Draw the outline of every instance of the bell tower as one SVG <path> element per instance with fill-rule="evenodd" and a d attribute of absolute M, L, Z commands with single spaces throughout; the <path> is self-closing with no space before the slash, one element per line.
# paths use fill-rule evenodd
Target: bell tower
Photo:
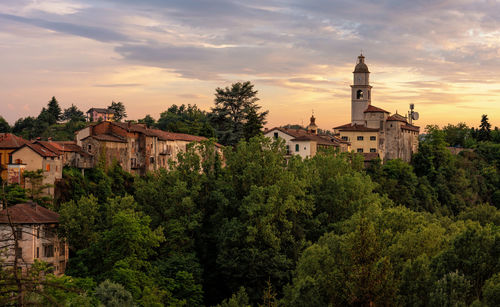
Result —
<path fill-rule="evenodd" d="M 365 125 L 364 112 L 371 103 L 371 88 L 372 88 L 369 84 L 369 75 L 370 73 L 366 64 L 365 63 L 365 58 L 362 53 L 358 57 L 358 61 L 353 72 L 353 85 L 351 85 L 352 91 L 351 114 L 351 124 Z"/>

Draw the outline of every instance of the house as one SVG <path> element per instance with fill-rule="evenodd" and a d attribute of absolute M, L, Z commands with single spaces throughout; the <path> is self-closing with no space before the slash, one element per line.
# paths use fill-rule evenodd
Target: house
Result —
<path fill-rule="evenodd" d="M 397 113 L 392 115 L 387 111 L 371 104 L 372 88 L 369 81 L 369 72 L 368 67 L 365 62 L 365 57 L 361 54 L 355 67 L 353 74 L 354 81 L 351 87 L 351 122 L 334 128 L 335 133 L 343 140 L 351 143 L 351 147 L 355 152 L 362 153 L 365 157 L 365 162 L 378 158 L 384 161 L 397 158 L 410 162 L 412 154 L 416 152 L 418 148 L 418 138 L 420 127 L 413 125 L 413 120 L 418 120 L 418 113 L 413 111 L 413 104 L 410 104 L 410 111 L 407 116 L 403 116 Z"/>
<path fill-rule="evenodd" d="M 3 265 L 8 266 L 13 266 L 15 258 L 17 258 L 17 262 L 24 270 L 33 264 L 36 259 L 49 263 L 52 268 L 55 275 L 63 275 L 68 261 L 68 244 L 63 240 L 59 238 L 56 231 L 59 223 L 59 214 L 58 214 L 35 203 L 21 203 L 4 209 L 0 211 L 0 238 L 2 238 L 2 245 L 7 247 L 2 256 L 4 259 Z M 15 242 L 17 238 L 17 249 Z"/>
<path fill-rule="evenodd" d="M 207 140 L 207 138 L 188 134 L 168 132 L 157 129 L 152 129 L 143 124 L 136 124 L 116 122 L 100 122 L 76 132 L 76 144 L 81 144 L 82 149 L 87 153 L 93 157 L 93 166 L 97 165 L 102 158 L 109 167 L 115 160 L 124 170 L 132 173 L 142 175 L 148 172 L 157 170 L 161 168 L 168 168 L 168 161 L 176 159 L 178 153 L 186 151 L 187 146 L 192 143 Z"/>
<path fill-rule="evenodd" d="M 27 143 L 15 150 L 11 153 L 12 161 L 8 166 L 10 172 L 15 169 L 19 169 L 23 164 L 22 171 L 35 171 L 41 169 L 43 170 L 43 178 L 41 184 L 44 185 L 54 185 L 56 180 L 62 179 L 63 158 L 61 153 L 55 152 L 45 147 L 37 142 L 32 143 Z M 54 187 L 47 187 L 46 194 L 50 195 L 54 195 Z M 32 183 L 24 181 L 20 183 L 26 188 Z"/>
<path fill-rule="evenodd" d="M 12 162 L 11 153 L 25 144 L 30 142 L 11 133 L 0 133 L 0 172 L 2 181 L 7 181 L 8 175 L 8 164 Z"/>
<path fill-rule="evenodd" d="M 45 148 L 57 154 L 62 156 L 62 160 L 63 166 L 67 166 L 82 169 L 87 169 L 92 167 L 93 157 L 84 151 L 83 151 L 81 147 L 77 145 L 75 141 L 52 141 L 49 137 L 49 141 L 40 141 L 38 140 L 32 143 L 39 144 Z"/>
<path fill-rule="evenodd" d="M 86 113 L 88 121 L 92 122 L 105 121 L 112 121 L 114 117 L 115 113 L 112 109 L 104 108 L 90 108 Z"/>
<path fill-rule="evenodd" d="M 318 134 L 314 116 L 311 116 L 310 123 L 306 129 L 295 129 L 276 127 L 265 131 L 264 136 L 275 139 L 280 138 L 284 140 L 286 145 L 287 151 L 289 155 L 294 154 L 299 155 L 303 158 L 312 157 L 320 150 L 323 148 L 335 148 L 342 152 L 350 151 L 350 143 L 332 135 Z"/>

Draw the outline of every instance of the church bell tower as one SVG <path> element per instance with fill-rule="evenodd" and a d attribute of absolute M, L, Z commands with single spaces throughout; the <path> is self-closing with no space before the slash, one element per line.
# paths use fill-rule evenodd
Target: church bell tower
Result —
<path fill-rule="evenodd" d="M 352 124 L 365 125 L 364 112 L 371 103 L 371 88 L 372 88 L 369 84 L 369 75 L 370 73 L 367 66 L 364 62 L 365 58 L 362 53 L 358 57 L 358 61 L 353 72 L 354 78 L 352 86 L 351 84 L 352 91 L 351 114 L 351 120 Z"/>

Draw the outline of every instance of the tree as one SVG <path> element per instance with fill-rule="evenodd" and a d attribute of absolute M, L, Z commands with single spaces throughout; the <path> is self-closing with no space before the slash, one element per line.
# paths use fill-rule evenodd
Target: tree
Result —
<path fill-rule="evenodd" d="M 134 306 L 132 295 L 120 284 L 114 283 L 108 280 L 105 280 L 96 287 L 95 292 L 95 296 L 104 306 L 113 307 L 118 307 L 122 306 L 126 307 L 130 307 Z"/>
<path fill-rule="evenodd" d="M 53 124 L 57 122 L 61 119 L 61 116 L 62 112 L 58 102 L 54 96 L 53 96 L 51 100 L 49 102 L 47 106 L 47 112 L 50 116 L 50 123 Z"/>
<path fill-rule="evenodd" d="M 147 114 L 143 119 L 139 119 L 138 122 L 138 123 L 145 124 L 149 128 L 154 126 L 156 122 L 154 118 L 151 115 Z"/>
<path fill-rule="evenodd" d="M 0 117 L 0 133 L 7 133 L 11 131 L 11 128 L 8 122 L 1 116 Z"/>
<path fill-rule="evenodd" d="M 491 138 L 491 125 L 486 114 L 483 114 L 481 119 L 481 123 L 479 127 L 478 134 L 478 139 L 481 141 L 489 141 Z"/>
<path fill-rule="evenodd" d="M 215 137 L 215 133 L 214 129 L 211 125 L 207 113 L 201 110 L 195 105 L 189 105 L 185 106 L 184 104 L 178 106 L 174 104 L 167 109 L 167 111 L 161 113 L 158 121 L 156 127 L 162 130 L 180 133 L 184 133 L 208 137 L 208 138 Z"/>
<path fill-rule="evenodd" d="M 112 101 L 111 105 L 107 107 L 114 112 L 114 118 L 113 116 L 114 121 L 120 121 L 125 118 L 127 117 L 126 110 L 124 104 L 121 102 L 116 102 Z"/>
<path fill-rule="evenodd" d="M 467 302 L 467 298 L 469 293 L 471 289 L 471 285 L 465 276 L 457 272 L 450 272 L 444 276 L 434 284 L 433 290 L 430 294 L 430 306 L 451 306 L 462 307 L 468 306 Z"/>
<path fill-rule="evenodd" d="M 500 273 L 496 273 L 490 278 L 486 281 L 484 287 L 483 285 L 482 291 L 485 303 L 489 306 L 500 306 Z"/>
<path fill-rule="evenodd" d="M 236 145 L 241 138 L 249 139 L 258 133 L 260 128 L 266 123 L 265 119 L 269 111 L 259 112 L 261 108 L 256 102 L 260 99 L 256 97 L 258 91 L 253 89 L 254 85 L 248 80 L 247 82 L 238 82 L 224 89 L 220 88 L 216 88 L 215 99 L 215 106 L 212 110 L 211 122 L 215 128 L 219 142 L 225 145 Z"/>
<path fill-rule="evenodd" d="M 65 109 L 63 114 L 61 118 L 64 120 L 73 121 L 85 121 L 85 117 L 84 113 L 80 110 L 73 104 L 69 108 Z"/>

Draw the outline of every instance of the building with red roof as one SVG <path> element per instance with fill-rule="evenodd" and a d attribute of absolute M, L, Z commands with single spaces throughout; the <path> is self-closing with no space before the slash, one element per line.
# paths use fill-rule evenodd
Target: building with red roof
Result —
<path fill-rule="evenodd" d="M 339 138 L 333 135 L 319 134 L 317 126 L 315 122 L 315 117 L 311 116 L 310 124 L 308 125 L 306 129 L 294 129 L 278 127 L 268 129 L 263 133 L 267 137 L 276 139 L 279 138 L 284 139 L 287 149 L 289 155 L 299 155 L 303 158 L 313 157 L 317 152 L 323 148 L 335 148 L 342 152 L 350 151 L 350 143 Z"/>
<path fill-rule="evenodd" d="M 0 237 L 3 239 L 2 244 L 6 249 L 6 255 L 4 265 L 9 266 L 13 266 L 16 258 L 19 266 L 24 270 L 33 264 L 35 260 L 47 262 L 53 269 L 55 275 L 63 275 L 68 261 L 68 244 L 57 236 L 57 229 L 59 222 L 59 214 L 41 206 L 35 203 L 21 203 L 0 210 Z"/>
<path fill-rule="evenodd" d="M 369 80 L 370 72 L 365 62 L 365 57 L 361 54 L 353 72 L 353 85 L 351 85 L 351 122 L 346 124 L 335 127 L 334 129 L 341 139 L 351 143 L 352 150 L 365 155 L 365 161 L 369 161 L 379 157 L 383 161 L 399 158 L 409 162 L 413 153 L 417 151 L 418 145 L 418 138 L 420 127 L 413 125 L 413 120 L 418 119 L 418 113 L 413 111 L 413 104 L 410 105 L 411 110 L 406 117 L 396 113 L 392 115 L 387 111 L 371 104 L 372 90 Z"/>
<path fill-rule="evenodd" d="M 169 160 L 175 161 L 178 153 L 186 151 L 188 145 L 195 142 L 202 142 L 208 138 L 181 133 L 175 133 L 147 127 L 145 124 L 137 124 L 117 122 L 100 122 L 76 132 L 76 144 L 81 146 L 82 150 L 93 158 L 93 164 L 95 165 L 101 156 L 105 158 L 106 163 L 109 165 L 116 160 L 123 169 L 132 173 L 143 175 L 147 172 L 169 167 Z M 221 148 L 219 144 L 216 144 L 217 148 Z"/>
<path fill-rule="evenodd" d="M 30 142 L 11 133 L 0 133 L 0 174 L 3 181 L 7 180 L 8 176 L 8 164 L 12 162 L 11 153 L 25 144 Z"/>

